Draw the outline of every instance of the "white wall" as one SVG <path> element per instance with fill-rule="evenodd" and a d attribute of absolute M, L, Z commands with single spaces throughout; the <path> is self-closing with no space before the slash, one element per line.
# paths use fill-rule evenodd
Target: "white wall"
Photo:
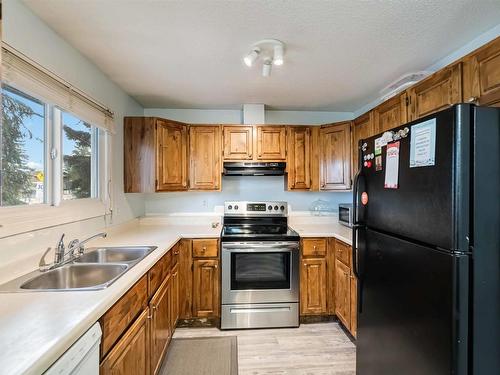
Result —
<path fill-rule="evenodd" d="M 179 109 L 157 108 L 146 108 L 144 111 L 145 116 L 156 116 L 189 123 L 222 124 L 243 124 L 243 114 L 242 110 L 218 110 L 196 109 Z M 265 123 L 271 124 L 308 125 L 318 125 L 353 119 L 354 117 L 353 113 L 349 112 L 308 111 L 287 111 L 265 110 Z"/>
<path fill-rule="evenodd" d="M 144 213 L 144 202 L 141 195 L 124 195 L 123 190 L 123 115 L 143 115 L 143 108 L 111 81 L 91 62 L 58 35 L 34 14 L 19 0 L 3 0 L 3 41 L 7 43 L 30 58 L 58 75 L 109 107 L 115 112 L 117 128 L 117 134 L 112 137 L 113 163 L 114 197 L 114 209 L 113 222 L 117 223 L 127 221 Z M 8 264 L 20 258 L 29 257 L 36 258 L 49 246 L 54 246 L 57 238 L 64 231 L 70 239 L 92 233 L 105 225 L 103 219 L 94 219 L 44 230 L 0 240 L 0 278 L 7 274 L 2 268 L 8 269 Z M 34 268 L 38 264 L 31 260 L 24 263 L 26 267 Z M 9 271 L 22 271 L 9 269 Z"/>

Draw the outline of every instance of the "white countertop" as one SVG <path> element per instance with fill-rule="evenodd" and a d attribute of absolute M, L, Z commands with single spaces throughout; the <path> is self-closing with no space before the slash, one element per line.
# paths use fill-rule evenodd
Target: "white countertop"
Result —
<path fill-rule="evenodd" d="M 216 238 L 220 236 L 221 226 L 213 229 L 209 223 L 196 222 L 196 225 L 175 225 L 169 220 L 158 218 L 147 218 L 140 221 L 125 224 L 108 230 L 108 238 L 94 241 L 90 246 L 148 245 L 159 246 L 156 250 L 128 271 L 108 288 L 99 291 L 45 292 L 0 293 L 0 374 L 40 374 L 48 368 L 84 333 L 137 281 L 181 238 Z M 351 230 L 335 222 L 312 224 L 310 219 L 304 223 L 299 221 L 290 225 L 294 229 L 303 237 L 334 237 L 351 245 Z"/>
<path fill-rule="evenodd" d="M 330 223 L 320 223 L 316 224 L 294 223 L 290 225 L 294 230 L 298 232 L 301 237 L 333 237 L 350 245 L 352 244 L 352 230 L 349 228 L 337 222 Z"/>
<path fill-rule="evenodd" d="M 93 242 L 90 246 L 147 245 L 159 246 L 156 250 L 128 271 L 108 288 L 99 291 L 45 292 L 0 293 L 0 373 L 12 375 L 17 374 L 40 374 L 48 368 L 84 333 L 144 274 L 181 238 L 215 238 L 220 236 L 221 227 L 213 228 L 209 225 L 168 225 L 140 224 L 135 221 L 134 225 L 127 224 L 114 228 L 109 232 L 107 238 Z"/>

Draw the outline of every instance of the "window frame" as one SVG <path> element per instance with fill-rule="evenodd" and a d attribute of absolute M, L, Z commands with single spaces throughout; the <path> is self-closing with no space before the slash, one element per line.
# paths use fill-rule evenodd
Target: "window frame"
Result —
<path fill-rule="evenodd" d="M 91 197 L 63 200 L 63 144 L 62 113 L 66 112 L 78 118 L 78 116 L 47 101 L 6 84 L 2 84 L 1 91 L 7 90 L 34 100 L 43 105 L 45 117 L 44 122 L 44 203 L 39 203 L 14 206 L 0 206 L 0 239 L 49 227 L 64 224 L 100 217 L 105 217 L 112 212 L 111 206 L 111 169 L 110 165 L 111 159 L 108 154 L 110 149 L 110 132 L 92 124 L 92 157 Z M 93 157 L 97 158 L 95 163 Z"/>

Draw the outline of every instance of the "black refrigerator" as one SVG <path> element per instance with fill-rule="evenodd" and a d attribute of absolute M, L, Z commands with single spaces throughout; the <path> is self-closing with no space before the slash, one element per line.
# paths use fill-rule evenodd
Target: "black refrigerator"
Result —
<path fill-rule="evenodd" d="M 358 375 L 500 374 L 500 162 L 500 108 L 477 107 L 469 104 L 459 104 L 440 112 L 359 142 L 359 171 L 355 177 L 353 193 L 354 218 L 353 235 L 353 267 L 358 280 L 358 315 L 356 369 Z"/>

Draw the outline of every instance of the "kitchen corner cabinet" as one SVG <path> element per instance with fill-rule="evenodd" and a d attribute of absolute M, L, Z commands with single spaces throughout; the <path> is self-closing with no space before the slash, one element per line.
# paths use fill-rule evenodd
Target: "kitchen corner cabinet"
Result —
<path fill-rule="evenodd" d="M 373 112 L 374 134 L 378 134 L 399 126 L 407 122 L 407 93 L 403 92 L 387 100 L 375 108 Z"/>
<path fill-rule="evenodd" d="M 221 141 L 220 126 L 194 125 L 189 127 L 189 143 L 190 163 L 189 174 L 190 190 L 221 190 Z"/>
<path fill-rule="evenodd" d="M 277 125 L 273 126 L 267 126 L 259 125 L 255 127 L 256 131 L 256 160 L 261 161 L 285 161 L 286 157 L 286 127 Z"/>
<path fill-rule="evenodd" d="M 287 183 L 286 188 L 289 190 L 309 190 L 312 185 L 311 163 L 312 159 L 311 155 L 312 153 L 311 146 L 312 148 L 311 128 L 304 126 L 289 126 L 287 129 Z"/>
<path fill-rule="evenodd" d="M 126 193 L 188 190 L 187 171 L 187 125 L 173 121 L 150 117 L 125 117 L 124 122 L 124 189 Z"/>
<path fill-rule="evenodd" d="M 229 125 L 225 125 L 223 128 L 223 157 L 224 161 L 237 161 L 252 160 L 253 156 L 253 126 Z"/>
<path fill-rule="evenodd" d="M 319 160 L 320 168 L 320 190 L 343 190 L 350 189 L 351 185 L 351 141 L 350 132 L 351 122 L 343 122 L 334 124 L 321 126 L 319 135 L 320 139 L 320 156 Z"/>
<path fill-rule="evenodd" d="M 491 106 L 500 107 L 500 36 L 494 40 L 466 57 L 463 62 L 464 64 L 463 70 L 464 78 L 464 101 L 474 103 L 483 106 Z"/>
<path fill-rule="evenodd" d="M 408 96 L 409 109 L 408 113 L 409 121 L 415 120 L 446 108 L 454 104 L 462 102 L 462 63 L 458 62 L 431 75 L 418 83 L 407 90 Z"/>

